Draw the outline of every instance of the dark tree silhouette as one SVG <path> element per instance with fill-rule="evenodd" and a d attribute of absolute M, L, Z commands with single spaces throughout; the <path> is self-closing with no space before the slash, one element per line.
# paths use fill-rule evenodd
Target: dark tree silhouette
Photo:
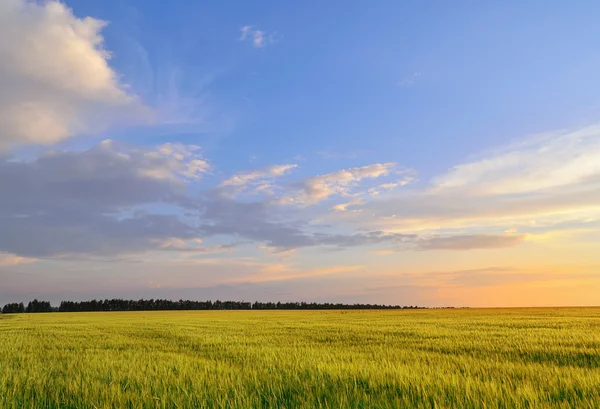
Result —
<path fill-rule="evenodd" d="M 99 301 L 95 300 L 78 302 L 68 301 L 61 302 L 59 312 L 96 311 L 139 311 L 162 310 L 278 310 L 304 310 L 349 309 L 396 309 L 419 308 L 394 305 L 360 304 L 288 302 L 268 302 L 224 301 L 218 300 L 214 301 L 200 301 L 182 300 L 176 301 L 161 299 L 137 300 L 108 299 Z"/>
<path fill-rule="evenodd" d="M 5 305 L 2 309 L 2 313 L 4 314 L 19 313 L 23 313 L 25 312 L 25 308 L 23 303 L 10 303 Z"/>
<path fill-rule="evenodd" d="M 52 312 L 52 308 L 50 302 L 46 301 L 39 301 L 35 298 L 34 300 L 30 302 L 24 312 L 31 313 Z"/>
<path fill-rule="evenodd" d="M 6 304 L 1 313 L 17 313 L 22 312 L 33 313 L 57 311 L 62 312 L 124 311 L 180 310 L 320 310 L 383 309 L 415 309 L 423 307 L 411 306 L 368 304 L 362 304 L 287 302 L 267 302 L 225 301 L 217 300 L 199 301 L 183 300 L 175 301 L 164 299 L 147 299 L 133 300 L 113 299 L 82 301 L 62 301 L 58 308 L 51 306 L 50 302 L 34 299 L 24 308 L 23 303 Z"/>

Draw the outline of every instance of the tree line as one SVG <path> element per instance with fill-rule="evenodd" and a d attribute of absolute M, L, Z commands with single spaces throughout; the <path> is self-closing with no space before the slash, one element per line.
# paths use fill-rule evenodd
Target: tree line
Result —
<path fill-rule="evenodd" d="M 199 301 L 183 300 L 175 301 L 164 299 L 147 299 L 133 300 L 113 299 L 82 301 L 62 301 L 58 308 L 52 307 L 49 301 L 40 301 L 36 299 L 28 303 L 26 308 L 23 303 L 16 303 L 6 304 L 2 309 L 2 313 L 19 313 L 62 312 L 124 311 L 185 310 L 327 310 L 340 309 L 344 310 L 357 309 L 415 309 L 424 307 L 410 306 L 367 304 L 356 304 L 304 302 L 276 302 L 214 301 Z"/>
<path fill-rule="evenodd" d="M 50 302 L 46 301 L 38 301 L 36 298 L 28 303 L 26 308 L 23 303 L 10 303 L 5 305 L 2 309 L 2 314 L 13 313 L 30 313 L 51 312 L 57 310 L 52 308 Z"/>

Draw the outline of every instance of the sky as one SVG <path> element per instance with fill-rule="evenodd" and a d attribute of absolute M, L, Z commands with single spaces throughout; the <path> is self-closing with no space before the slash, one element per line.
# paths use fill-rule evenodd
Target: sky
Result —
<path fill-rule="evenodd" d="M 224 299 L 254 301 L 305 301 L 470 307 L 596 305 L 600 303 L 600 70 L 598 3 L 589 0 L 572 3 L 539 1 L 469 2 L 428 1 L 324 2 L 148 0 L 79 0 L 55 1 L 1 0 L 0 11 L 0 304 L 37 298 L 51 301 L 114 298 Z"/>

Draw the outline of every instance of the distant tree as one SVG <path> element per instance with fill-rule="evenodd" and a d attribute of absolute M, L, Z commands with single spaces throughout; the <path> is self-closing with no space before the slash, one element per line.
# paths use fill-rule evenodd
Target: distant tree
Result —
<path fill-rule="evenodd" d="M 46 301 L 39 301 L 35 298 L 34 300 L 30 302 L 25 310 L 25 312 L 29 313 L 33 313 L 52 312 L 52 308 L 50 302 Z"/>
<path fill-rule="evenodd" d="M 133 300 L 113 299 L 82 301 L 62 301 L 58 307 L 52 307 L 50 302 L 34 299 L 24 308 L 23 303 L 6 304 L 1 313 L 9 313 L 26 312 L 30 313 L 49 312 L 118 311 L 178 310 L 327 310 L 338 309 L 342 310 L 355 309 L 415 309 L 423 307 L 393 305 L 361 304 L 288 302 L 264 302 L 226 301 L 216 300 L 200 301 L 182 300 L 174 301 L 165 299 Z"/>
<path fill-rule="evenodd" d="M 5 305 L 2 309 L 2 313 L 5 314 L 17 313 L 21 313 L 25 312 L 25 309 L 23 303 L 10 303 Z"/>

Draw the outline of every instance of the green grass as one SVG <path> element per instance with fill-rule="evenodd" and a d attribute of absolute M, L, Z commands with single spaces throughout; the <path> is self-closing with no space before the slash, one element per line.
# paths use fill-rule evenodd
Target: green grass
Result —
<path fill-rule="evenodd" d="M 140 312 L 124 313 L 69 313 L 0 315 L 0 408 L 365 408 L 600 408 L 600 309 L 579 309 L 447 310 L 389 311 Z"/>

